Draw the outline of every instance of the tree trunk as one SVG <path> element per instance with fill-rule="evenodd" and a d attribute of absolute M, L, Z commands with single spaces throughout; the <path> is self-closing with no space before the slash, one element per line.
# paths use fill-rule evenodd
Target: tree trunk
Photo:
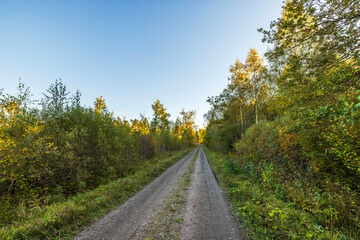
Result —
<path fill-rule="evenodd" d="M 241 125 L 242 132 L 244 132 L 244 123 L 243 114 L 243 110 L 241 104 L 240 105 L 240 111 Z"/>
<path fill-rule="evenodd" d="M 258 105 L 256 101 L 255 104 L 255 111 L 256 119 L 256 123 L 258 123 Z"/>

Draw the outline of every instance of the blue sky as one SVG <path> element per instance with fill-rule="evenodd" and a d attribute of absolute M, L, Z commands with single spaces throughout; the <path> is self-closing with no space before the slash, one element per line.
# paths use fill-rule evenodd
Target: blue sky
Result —
<path fill-rule="evenodd" d="M 150 118 L 152 114 L 151 104 L 158 98 L 166 106 L 174 121 L 181 108 L 197 111 L 196 123 L 202 128 L 203 116 L 210 107 L 206 102 L 207 97 L 219 94 L 227 83 L 229 66 L 238 58 L 243 62 L 250 47 L 255 48 L 261 53 L 265 52 L 267 45 L 261 42 L 261 34 L 256 31 L 259 27 L 268 28 L 271 21 L 280 16 L 282 0 L 219 0 L 123 1 L 87 1 L 83 0 L 41 1 L 10 1 L 1 0 L 0 8 L 0 87 L 9 93 L 15 93 L 19 77 L 29 87 L 34 99 L 40 99 L 42 94 L 55 79 L 61 78 L 73 94 L 78 88 L 82 94 L 82 104 L 90 106 L 101 94 L 106 100 L 107 106 L 118 116 L 129 119 L 137 118 L 141 112 Z"/>

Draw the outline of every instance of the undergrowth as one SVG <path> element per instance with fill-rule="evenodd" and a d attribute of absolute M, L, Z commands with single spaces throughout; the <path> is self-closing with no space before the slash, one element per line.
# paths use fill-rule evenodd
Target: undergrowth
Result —
<path fill-rule="evenodd" d="M 334 189 L 332 183 L 327 183 L 328 188 L 321 188 L 312 183 L 299 178 L 293 182 L 287 182 L 277 181 L 280 170 L 273 165 L 269 164 L 260 169 L 256 168 L 251 162 L 245 166 L 241 166 L 234 162 L 227 156 L 213 152 L 205 147 L 206 154 L 211 165 L 216 173 L 220 183 L 225 190 L 226 194 L 232 205 L 232 209 L 235 215 L 240 221 L 244 232 L 249 239 L 360 239 L 360 229 L 359 208 L 357 204 L 357 195 L 340 188 Z"/>
<path fill-rule="evenodd" d="M 81 230 L 88 224 L 109 212 L 110 210 L 129 199 L 132 195 L 140 190 L 169 167 L 189 153 L 191 149 L 181 151 L 154 159 L 150 162 L 145 162 L 143 166 L 132 175 L 119 179 L 108 184 L 99 186 L 93 190 L 78 194 L 68 199 L 63 199 L 56 203 L 48 205 L 43 205 L 35 204 L 29 208 L 25 207 L 15 210 L 14 214 L 19 214 L 23 217 L 22 221 L 16 222 L 0 228 L 0 239 L 68 239 L 72 237 Z"/>

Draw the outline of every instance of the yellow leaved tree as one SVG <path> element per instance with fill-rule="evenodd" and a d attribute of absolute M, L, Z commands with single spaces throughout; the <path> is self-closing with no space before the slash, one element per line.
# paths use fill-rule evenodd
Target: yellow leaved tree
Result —
<path fill-rule="evenodd" d="M 19 92 L 18 96 L 14 96 L 7 94 L 2 94 L 0 100 L 0 182 L 7 182 L 9 191 L 16 187 L 24 191 L 29 190 L 29 181 L 35 181 L 40 178 L 46 166 L 46 162 L 39 156 L 46 153 L 52 146 L 48 138 L 42 138 L 40 133 L 44 129 L 39 120 L 34 117 L 30 112 L 26 111 L 26 106 L 29 102 L 29 90 L 21 82 L 18 88 Z"/>
<path fill-rule="evenodd" d="M 268 90 L 268 85 L 264 77 L 265 66 L 264 63 L 264 58 L 259 56 L 258 52 L 254 49 L 249 49 L 248 55 L 244 64 L 236 60 L 235 64 L 230 67 L 230 71 L 232 75 L 230 79 L 231 83 L 230 85 L 230 89 L 235 91 L 238 99 L 240 103 L 240 110 L 242 125 L 244 125 L 243 106 L 250 103 L 255 105 L 255 121 L 257 124 L 259 117 L 259 104 L 266 98 Z"/>

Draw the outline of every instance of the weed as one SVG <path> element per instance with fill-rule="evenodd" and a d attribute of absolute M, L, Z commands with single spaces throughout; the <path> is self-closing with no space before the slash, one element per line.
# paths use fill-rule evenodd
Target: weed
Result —
<path fill-rule="evenodd" d="M 183 218 L 177 218 L 173 221 L 176 223 L 182 223 L 183 222 Z"/>

